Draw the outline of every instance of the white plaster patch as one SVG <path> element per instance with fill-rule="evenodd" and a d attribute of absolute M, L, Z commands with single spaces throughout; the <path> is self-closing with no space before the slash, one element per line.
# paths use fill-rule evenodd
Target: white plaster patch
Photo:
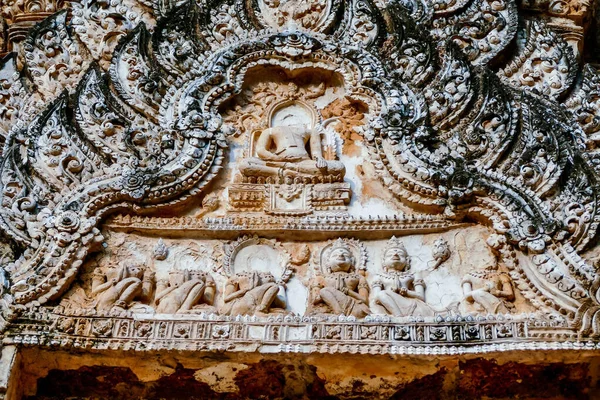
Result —
<path fill-rule="evenodd" d="M 215 391 L 221 393 L 229 393 L 238 391 L 238 387 L 234 380 L 237 372 L 250 368 L 243 364 L 227 362 L 222 362 L 217 365 L 200 370 L 194 373 L 194 377 L 197 381 L 206 383 Z"/>

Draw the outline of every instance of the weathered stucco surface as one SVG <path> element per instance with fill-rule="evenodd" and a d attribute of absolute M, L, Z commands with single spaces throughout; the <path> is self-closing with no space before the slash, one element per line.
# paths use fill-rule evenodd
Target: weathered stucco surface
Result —
<path fill-rule="evenodd" d="M 234 399 L 259 398 L 320 398 L 327 399 L 386 398 L 461 399 L 556 398 L 577 399 L 598 397 L 598 361 L 594 352 L 584 351 L 572 356 L 551 352 L 523 352 L 518 355 L 503 353 L 493 353 L 484 355 L 424 357 L 369 355 L 298 355 L 292 358 L 279 355 L 239 354 L 197 354 L 193 358 L 180 355 L 150 354 L 135 359 L 122 354 L 116 357 L 112 354 L 68 354 L 27 349 L 24 353 L 24 370 L 28 371 L 21 381 L 28 387 L 23 397 L 31 399 L 90 397 L 134 399 L 141 398 L 211 398 Z M 47 364 L 39 360 L 51 360 Z"/>
<path fill-rule="evenodd" d="M 92 398 L 597 398 L 600 341 L 599 209 L 600 74 L 597 67 L 598 5 L 588 0 L 541 1 L 491 0 L 6 0 L 0 10 L 0 395 L 9 399 Z"/>

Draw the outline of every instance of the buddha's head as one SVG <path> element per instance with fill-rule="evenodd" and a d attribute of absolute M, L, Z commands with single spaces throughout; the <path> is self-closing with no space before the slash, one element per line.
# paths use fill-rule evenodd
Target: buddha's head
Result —
<path fill-rule="evenodd" d="M 404 271 L 410 268 L 410 258 L 402 242 L 393 236 L 389 241 L 384 251 L 383 258 L 383 268 L 387 270 Z"/>
<path fill-rule="evenodd" d="M 349 272 L 354 269 L 356 260 L 351 250 L 347 244 L 339 238 L 332 246 L 326 260 L 326 268 L 331 272 Z"/>
<path fill-rule="evenodd" d="M 312 127 L 314 118 L 312 110 L 306 105 L 300 102 L 292 102 L 275 108 L 271 118 L 271 127 L 286 127 L 299 126 Z"/>

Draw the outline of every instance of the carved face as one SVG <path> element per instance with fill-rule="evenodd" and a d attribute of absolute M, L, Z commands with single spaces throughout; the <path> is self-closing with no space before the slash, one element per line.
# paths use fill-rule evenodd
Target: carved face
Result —
<path fill-rule="evenodd" d="M 346 248 L 336 248 L 330 253 L 328 263 L 331 272 L 349 272 L 354 265 L 355 261 L 351 251 Z"/>
<path fill-rule="evenodd" d="M 408 266 L 409 262 L 409 258 L 407 253 L 404 248 L 398 247 L 391 247 L 385 251 L 383 258 L 383 264 L 384 268 L 389 269 L 400 271 L 405 270 Z"/>
<path fill-rule="evenodd" d="M 141 279 L 143 276 L 143 270 L 139 265 L 135 264 L 131 264 L 126 267 L 127 269 L 128 275 L 129 277 L 133 277 Z"/>

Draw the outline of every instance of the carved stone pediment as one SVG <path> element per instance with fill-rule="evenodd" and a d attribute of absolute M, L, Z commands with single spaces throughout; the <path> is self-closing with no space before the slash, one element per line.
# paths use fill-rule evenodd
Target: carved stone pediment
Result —
<path fill-rule="evenodd" d="M 598 188 L 598 72 L 586 65 L 580 78 L 571 45 L 545 21 L 520 17 L 514 1 L 385 2 L 358 0 L 242 0 L 138 2 L 130 0 L 95 6 L 86 1 L 48 17 L 29 32 L 19 55 L 7 55 L 0 66 L 0 129 L 3 145 L 0 172 L 0 228 L 5 239 L 0 254 L 2 276 L 1 325 L 5 343 L 90 348 L 125 348 L 135 342 L 147 349 L 223 349 L 238 351 L 332 352 L 331 344 L 364 347 L 381 353 L 400 354 L 417 345 L 423 355 L 453 345 L 457 352 L 494 350 L 507 343 L 525 347 L 551 341 L 566 349 L 600 334 L 600 280 L 597 272 Z M 108 15 L 114 23 L 97 23 Z"/>

